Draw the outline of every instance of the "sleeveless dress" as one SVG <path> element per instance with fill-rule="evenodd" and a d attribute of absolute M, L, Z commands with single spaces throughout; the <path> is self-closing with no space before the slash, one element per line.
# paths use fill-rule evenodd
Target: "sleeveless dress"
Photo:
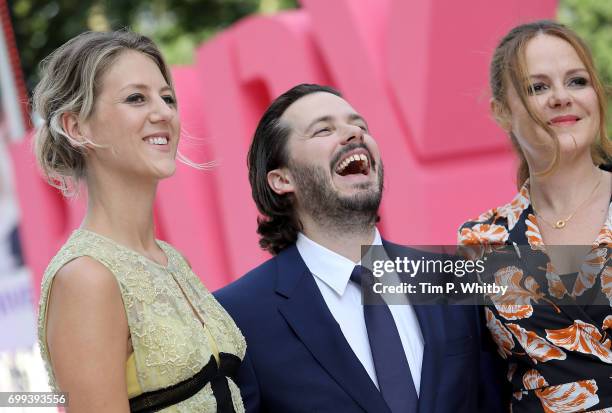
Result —
<path fill-rule="evenodd" d="M 51 389 L 57 390 L 46 343 L 46 320 L 48 300 L 54 276 L 63 265 L 79 257 L 88 256 L 103 264 L 116 278 L 122 297 L 129 327 L 133 350 L 126 364 L 127 389 L 132 411 L 151 411 L 141 406 L 158 406 L 151 401 L 159 402 L 160 393 L 171 394 L 160 412 L 245 412 L 239 389 L 232 379 L 245 355 L 246 341 L 232 319 L 200 281 L 180 253 L 163 241 L 156 241 L 167 257 L 167 267 L 163 266 L 105 237 L 79 228 L 70 237 L 48 266 L 43 276 L 38 329 L 40 350 L 49 376 Z M 177 387 L 192 389 L 189 398 L 185 394 L 176 401 Z M 196 379 L 207 384 L 198 391 L 194 384 Z"/>
<path fill-rule="evenodd" d="M 510 203 L 488 211 L 462 225 L 458 235 L 458 244 L 469 246 L 526 246 L 520 250 L 524 256 L 500 260 L 511 265 L 495 266 L 496 276 L 509 278 L 502 282 L 508 287 L 512 297 L 521 297 L 510 301 L 521 305 L 498 305 L 494 302 L 485 308 L 486 322 L 501 358 L 508 361 L 507 379 L 511 388 L 510 410 L 515 413 L 526 412 L 583 412 L 612 413 L 612 199 L 609 205 L 607 218 L 578 272 L 570 278 L 557 272 L 549 261 L 529 195 L 528 181 Z M 497 253 L 493 247 L 489 259 L 512 249 L 512 247 Z"/>

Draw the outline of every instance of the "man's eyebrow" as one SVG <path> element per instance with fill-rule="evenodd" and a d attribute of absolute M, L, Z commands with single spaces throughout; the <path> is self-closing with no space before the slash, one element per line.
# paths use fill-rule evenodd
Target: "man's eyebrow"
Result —
<path fill-rule="evenodd" d="M 333 117 L 328 115 L 324 115 L 315 119 L 309 124 L 305 130 L 306 132 L 310 130 L 313 126 L 320 122 L 331 122 L 333 119 Z M 368 125 L 366 120 L 360 115 L 356 113 L 351 113 L 353 114 L 348 115 L 348 121 L 350 122 L 359 121 L 363 122 L 366 126 L 367 127 Z"/>
<path fill-rule="evenodd" d="M 314 125 L 320 122 L 329 122 L 333 119 L 332 117 L 328 115 L 324 115 L 313 120 L 305 129 L 305 131 L 309 131 Z"/>

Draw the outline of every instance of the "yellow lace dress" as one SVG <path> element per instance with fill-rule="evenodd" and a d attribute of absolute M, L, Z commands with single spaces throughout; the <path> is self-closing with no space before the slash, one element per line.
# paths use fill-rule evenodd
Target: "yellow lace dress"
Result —
<path fill-rule="evenodd" d="M 180 253 L 166 243 L 157 241 L 169 260 L 165 268 L 140 254 L 96 233 L 80 229 L 75 231 L 50 263 L 43 276 L 38 329 L 40 350 L 49 375 L 51 388 L 57 390 L 46 343 L 46 318 L 48 299 L 54 276 L 61 267 L 77 257 L 88 256 L 105 265 L 116 278 L 120 289 L 128 321 L 133 351 L 126 364 L 127 391 L 130 399 L 154 395 L 164 389 L 173 388 L 179 383 L 184 384 L 206 371 L 205 386 L 187 399 L 164 408 L 162 412 L 191 412 L 244 411 L 239 389 L 231 378 L 245 354 L 246 346 L 244 338 L 234 322 L 192 271 Z M 226 401 L 218 401 L 219 393 L 225 397 Z M 222 409 L 217 402 L 226 404 Z"/>

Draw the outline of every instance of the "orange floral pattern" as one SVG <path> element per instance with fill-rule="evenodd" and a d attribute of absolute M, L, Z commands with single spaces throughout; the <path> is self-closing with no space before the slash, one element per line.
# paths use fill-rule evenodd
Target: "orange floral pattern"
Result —
<path fill-rule="evenodd" d="M 541 338 L 535 332 L 526 330 L 517 324 L 509 323 L 507 327 L 517 339 L 520 344 L 525 350 L 526 354 L 537 364 L 537 362 L 546 362 L 552 360 L 566 360 L 566 353 L 561 349 Z"/>
<path fill-rule="evenodd" d="M 485 307 L 486 320 L 486 324 L 492 335 L 493 339 L 497 346 L 498 352 L 502 358 L 507 359 L 507 356 L 512 354 L 512 348 L 514 348 L 515 343 L 512 335 L 494 315 L 491 310 Z"/>
<path fill-rule="evenodd" d="M 553 413 L 588 411 L 594 413 L 612 413 L 612 309 L 599 305 L 602 298 L 612 306 L 612 265 L 606 266 L 612 243 L 612 198 L 609 206 L 607 219 L 584 260 L 572 285 L 572 277 L 561 278 L 550 262 L 529 198 L 529 188 L 527 182 L 511 203 L 484 213 L 475 221 L 466 222 L 461 228 L 465 236 L 480 224 L 503 226 L 508 235 L 504 240 L 505 245 L 515 245 L 517 254 L 504 254 L 493 247 L 491 265 L 502 264 L 495 268 L 488 268 L 494 276 L 492 281 L 508 287 L 505 296 L 498 294 L 487 295 L 493 303 L 485 311 L 486 324 L 491 333 L 499 354 L 508 361 L 507 379 L 513 385 L 509 410 Z M 598 304 L 576 306 L 573 302 L 578 297 L 595 299 Z M 478 237 L 459 236 L 459 243 L 476 242 Z M 480 241 L 483 247 L 499 240 L 499 236 Z M 488 233 L 479 229 L 480 238 L 487 238 Z M 522 253 L 519 247 L 531 246 Z M 492 234 L 503 234 L 498 228 Z"/>
<path fill-rule="evenodd" d="M 523 377 L 523 385 L 525 389 L 531 390 L 535 390 L 535 395 L 539 398 L 543 408 L 546 413 L 569 413 L 582 411 L 599 403 L 599 399 L 597 395 L 598 387 L 595 380 L 586 380 L 554 386 L 550 386 L 543 376 L 536 370 L 532 369 L 525 373 Z"/>
<path fill-rule="evenodd" d="M 528 207 L 530 203 L 529 198 L 529 191 L 527 186 L 523 186 L 519 192 L 511 202 L 497 209 L 497 214 L 501 217 L 507 218 L 508 225 L 507 223 L 508 231 L 512 230 L 518 221 L 523 211 Z"/>
<path fill-rule="evenodd" d="M 597 394 L 598 388 L 597 384 L 595 380 L 585 380 L 556 386 L 550 386 L 544 389 L 536 390 L 534 394 L 539 398 L 543 408 L 546 413 L 566 413 L 579 412 L 599 404 L 599 398 Z"/>
<path fill-rule="evenodd" d="M 612 330 L 612 315 L 610 315 L 606 317 L 603 322 L 602 329 L 605 330 L 607 329 Z"/>
<path fill-rule="evenodd" d="M 466 228 L 462 229 L 460 235 L 460 243 L 464 245 L 477 245 L 481 244 L 485 245 L 496 244 L 504 244 L 508 237 L 508 234 L 506 230 L 503 226 L 492 224 L 477 224 L 470 229 Z"/>
<path fill-rule="evenodd" d="M 568 294 L 567 290 L 565 286 L 553 266 L 549 261 L 546 268 L 546 277 L 548 284 L 548 293 L 555 298 L 561 299 Z"/>
<path fill-rule="evenodd" d="M 478 224 L 470 228 L 463 228 L 459 234 L 459 244 L 463 247 L 461 252 L 465 258 L 474 260 L 482 257 L 484 253 L 490 253 L 495 246 L 503 246 L 508 237 L 508 233 L 503 226 L 492 224 Z"/>
<path fill-rule="evenodd" d="M 574 286 L 572 294 L 574 297 L 582 295 L 586 289 L 591 288 L 594 284 L 598 274 L 600 273 L 607 259 L 607 248 L 593 248 L 590 253 L 586 256 L 580 269 L 579 274 Z"/>
<path fill-rule="evenodd" d="M 532 249 L 537 250 L 543 250 L 544 246 L 540 231 L 539 230 L 536 217 L 532 214 L 529 214 L 526 221 L 527 230 L 525 234 L 527 237 L 528 242 Z"/>
<path fill-rule="evenodd" d="M 534 390 L 549 386 L 548 382 L 540 374 L 537 370 L 533 369 L 527 371 L 523 376 L 523 385 L 526 390 Z"/>
<path fill-rule="evenodd" d="M 522 286 L 523 276 L 523 271 L 514 266 L 508 266 L 497 271 L 494 276 L 496 285 L 508 287 L 505 293 L 491 294 L 490 298 L 501 316 L 508 320 L 515 320 L 529 317 L 533 314 L 532 299 L 535 303 L 544 296 L 539 291 L 539 286 L 533 277 L 526 277 Z"/>
<path fill-rule="evenodd" d="M 483 213 L 476 218 L 475 221 L 482 222 L 488 221 L 489 220 L 497 215 L 497 210 L 498 209 L 494 208 Z"/>
<path fill-rule="evenodd" d="M 602 344 L 603 336 L 594 325 L 584 322 L 580 320 L 576 320 L 572 325 L 566 328 L 554 330 L 546 329 L 546 337 L 551 343 L 568 350 L 577 351 L 581 353 L 593 355 L 606 363 L 612 364 L 612 352 L 610 348 L 610 342 L 607 340 L 607 345 Z"/>

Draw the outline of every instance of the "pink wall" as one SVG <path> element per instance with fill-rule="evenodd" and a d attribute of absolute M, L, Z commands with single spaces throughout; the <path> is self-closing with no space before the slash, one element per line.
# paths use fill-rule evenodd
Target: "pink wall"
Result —
<path fill-rule="evenodd" d="M 239 22 L 197 49 L 194 66 L 173 68 L 184 130 L 193 138 L 182 137 L 181 152 L 198 162 L 214 160 L 219 166 L 204 173 L 180 164 L 176 175 L 159 186 L 156 215 L 159 237 L 169 241 L 184 253 L 210 290 L 218 289 L 268 257 L 258 249 L 256 230 L 256 210 L 250 194 L 245 157 L 255 125 L 271 99 L 298 83 L 311 82 L 333 85 L 341 90 L 349 102 L 366 117 L 382 151 L 386 173 L 381 228 L 384 236 L 397 242 L 421 244 L 454 243 L 456 227 L 467 218 L 509 199 L 514 191 L 514 158 L 503 133 L 495 126 L 488 113 L 487 70 L 493 48 L 501 36 L 517 23 L 555 16 L 556 0 L 529 2 L 522 0 L 466 0 L 459 2 L 439 0 L 301 0 L 302 9 L 271 16 L 254 16 Z M 21 204 L 25 258 L 34 275 L 35 292 L 39 292 L 40 278 L 48 261 L 83 217 L 83 201 L 66 201 L 37 176 L 29 137 L 11 147 L 16 173 L 18 196 Z"/>

